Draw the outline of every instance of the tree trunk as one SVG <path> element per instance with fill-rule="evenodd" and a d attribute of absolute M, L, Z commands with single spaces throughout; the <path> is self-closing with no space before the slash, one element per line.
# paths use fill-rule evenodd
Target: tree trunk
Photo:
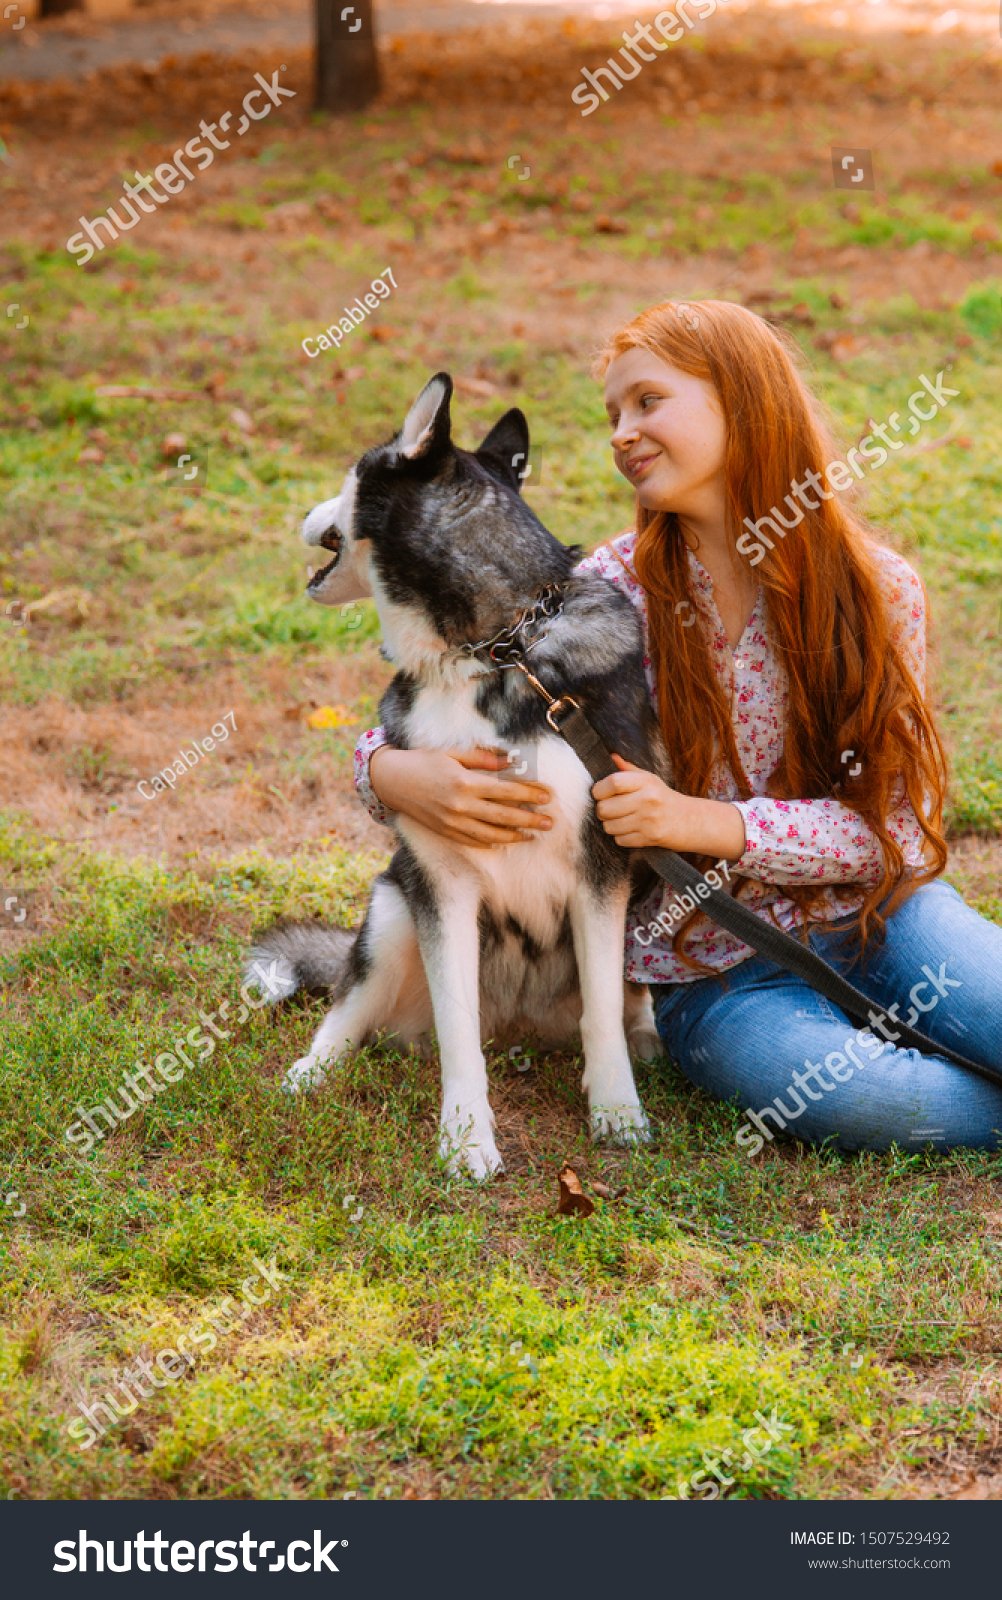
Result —
<path fill-rule="evenodd" d="M 44 18 L 51 17 L 84 10 L 84 0 L 40 0 L 39 17 Z"/>
<path fill-rule="evenodd" d="M 315 109 L 339 113 L 359 110 L 371 102 L 379 92 L 379 74 L 373 20 L 373 0 L 354 0 L 354 4 L 346 5 L 343 0 L 316 0 L 315 9 L 316 30 L 316 72 Z"/>

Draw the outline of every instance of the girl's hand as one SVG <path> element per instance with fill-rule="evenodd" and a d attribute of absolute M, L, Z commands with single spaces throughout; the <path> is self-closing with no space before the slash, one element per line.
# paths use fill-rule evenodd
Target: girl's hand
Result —
<path fill-rule="evenodd" d="M 654 774 L 634 766 L 613 753 L 612 758 L 620 771 L 592 786 L 598 815 L 605 831 L 626 849 L 656 847 L 715 856 L 729 861 L 739 859 L 745 849 L 744 817 L 733 804 L 684 796 L 673 790 Z"/>
<path fill-rule="evenodd" d="M 509 763 L 508 755 L 491 750 L 451 751 L 402 750 L 388 745 L 377 748 L 370 760 L 370 783 L 386 809 L 405 814 L 441 836 L 462 844 L 486 847 L 527 842 L 535 832 L 548 831 L 553 826 L 549 814 L 528 808 L 547 804 L 553 797 L 546 787 L 501 776 Z"/>

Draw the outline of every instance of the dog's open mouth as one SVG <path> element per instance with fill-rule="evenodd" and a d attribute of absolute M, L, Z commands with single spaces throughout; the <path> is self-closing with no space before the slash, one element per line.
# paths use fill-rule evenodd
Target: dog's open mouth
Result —
<path fill-rule="evenodd" d="M 336 568 L 341 556 L 343 544 L 343 537 L 336 527 L 332 527 L 323 533 L 319 542 L 321 547 L 333 552 L 333 559 L 323 567 L 314 572 L 308 583 L 308 589 L 312 589 L 320 585 L 329 574 Z"/>

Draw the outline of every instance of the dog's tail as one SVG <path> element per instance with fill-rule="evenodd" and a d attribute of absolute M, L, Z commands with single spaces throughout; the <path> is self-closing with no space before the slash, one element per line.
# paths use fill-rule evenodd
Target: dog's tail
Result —
<path fill-rule="evenodd" d="M 338 986 L 347 969 L 357 930 L 334 927 L 316 920 L 299 922 L 281 919 L 256 935 L 246 968 L 246 983 L 260 985 L 273 1003 L 287 998 L 300 989 L 314 992 L 331 990 Z"/>

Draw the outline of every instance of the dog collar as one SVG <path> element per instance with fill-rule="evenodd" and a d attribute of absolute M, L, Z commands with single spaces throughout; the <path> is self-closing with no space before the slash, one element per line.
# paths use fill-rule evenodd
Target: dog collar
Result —
<path fill-rule="evenodd" d="M 581 713 L 578 704 L 570 695 L 554 697 L 526 665 L 525 657 L 544 636 L 544 631 L 529 633 L 540 623 L 551 621 L 560 615 L 564 607 L 563 585 L 549 584 L 541 589 L 532 605 L 522 611 L 516 621 L 489 638 L 475 642 L 466 642 L 457 653 L 498 670 L 517 669 L 546 703 L 546 720 L 556 733 L 565 733 L 557 718 L 562 712 Z"/>
<path fill-rule="evenodd" d="M 501 629 L 494 635 L 479 641 L 465 643 L 458 648 L 457 654 L 501 670 L 519 666 L 524 657 L 544 635 L 542 631 L 532 632 L 541 623 L 551 621 L 561 614 L 564 604 L 562 584 L 548 584 L 538 591 L 534 602 L 523 610 L 513 623 Z"/>

